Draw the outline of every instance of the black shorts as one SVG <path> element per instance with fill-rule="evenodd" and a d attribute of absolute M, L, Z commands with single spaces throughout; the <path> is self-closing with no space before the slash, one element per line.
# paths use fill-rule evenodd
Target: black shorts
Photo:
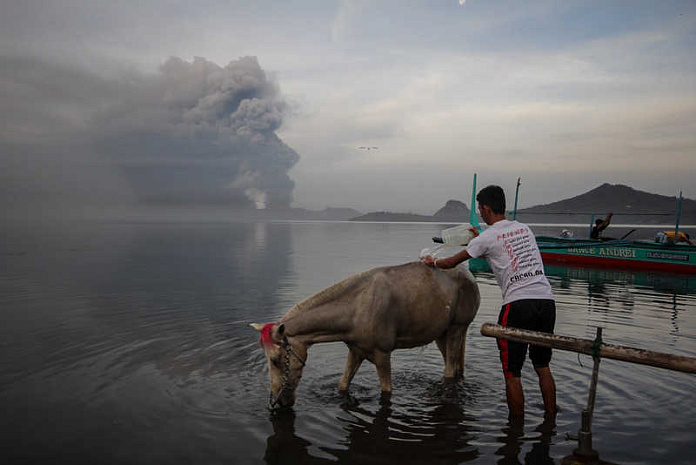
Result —
<path fill-rule="evenodd" d="M 512 302 L 502 306 L 497 323 L 503 326 L 552 333 L 554 330 L 556 314 L 555 301 L 548 299 L 525 299 Z M 520 377 L 529 344 L 498 338 L 497 342 L 505 378 Z M 530 358 L 535 368 L 548 367 L 552 354 L 551 348 L 531 345 L 529 352 Z"/>

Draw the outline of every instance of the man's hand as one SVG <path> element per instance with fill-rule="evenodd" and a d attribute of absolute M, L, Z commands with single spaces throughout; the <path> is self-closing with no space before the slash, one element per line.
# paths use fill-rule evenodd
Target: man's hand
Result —
<path fill-rule="evenodd" d="M 472 225 L 469 229 L 476 238 L 479 234 L 479 232 L 477 228 L 473 226 Z"/>
<path fill-rule="evenodd" d="M 420 259 L 427 265 L 431 267 L 434 267 L 435 265 L 435 260 L 432 256 L 428 255 L 425 256 Z"/>

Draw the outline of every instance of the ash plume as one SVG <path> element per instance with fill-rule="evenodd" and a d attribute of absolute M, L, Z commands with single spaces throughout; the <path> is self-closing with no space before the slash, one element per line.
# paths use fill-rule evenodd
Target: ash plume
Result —
<path fill-rule="evenodd" d="M 103 76 L 93 70 L 28 58 L 1 57 L 0 98 L 2 118 L 8 122 L 0 133 L 0 164 L 8 168 L 1 177 L 3 189 L 19 201 L 24 197 L 78 200 L 86 196 L 111 200 L 129 198 L 144 203 L 233 206 L 239 208 L 288 208 L 292 199 L 293 183 L 287 174 L 300 157 L 274 133 L 282 124 L 286 105 L 276 83 L 266 75 L 255 57 L 243 57 L 222 67 L 203 58 L 188 62 L 178 58 L 169 58 L 154 75 L 122 70 L 118 76 Z"/>
<path fill-rule="evenodd" d="M 98 125 L 106 130 L 99 147 L 117 160 L 137 194 L 144 201 L 175 203 L 249 204 L 257 208 L 274 207 L 280 208 L 289 207 L 293 185 L 286 172 L 299 160 L 298 154 L 282 142 L 275 133 L 282 123 L 285 106 L 276 84 L 267 78 L 255 57 L 245 57 L 227 64 L 224 68 L 202 58 L 196 58 L 191 63 L 172 57 L 160 68 L 159 74 L 135 84 L 127 99 L 100 116 Z M 118 141 L 124 139 L 130 142 L 125 146 Z"/>

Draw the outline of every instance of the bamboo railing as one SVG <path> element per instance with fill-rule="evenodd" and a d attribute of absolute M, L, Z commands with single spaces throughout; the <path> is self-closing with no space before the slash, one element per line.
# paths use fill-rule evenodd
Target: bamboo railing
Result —
<path fill-rule="evenodd" d="M 591 355 L 598 355 L 599 357 L 624 361 L 689 373 L 696 373 L 696 358 L 663 353 L 642 349 L 603 343 L 597 344 L 596 340 L 584 339 L 507 327 L 489 323 L 484 323 L 481 327 L 481 333 L 486 336 L 495 337 L 521 342 Z"/>

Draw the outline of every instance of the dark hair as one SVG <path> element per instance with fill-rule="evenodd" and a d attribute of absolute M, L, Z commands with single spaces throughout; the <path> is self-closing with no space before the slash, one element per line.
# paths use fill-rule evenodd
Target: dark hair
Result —
<path fill-rule="evenodd" d="M 494 185 L 490 185 L 480 190 L 475 199 L 482 205 L 489 206 L 495 214 L 505 214 L 505 195 L 503 190 L 500 186 Z"/>
<path fill-rule="evenodd" d="M 603 222 L 603 220 L 601 219 L 597 219 L 596 221 L 595 219 L 595 224 L 598 225 L 602 224 Z"/>

